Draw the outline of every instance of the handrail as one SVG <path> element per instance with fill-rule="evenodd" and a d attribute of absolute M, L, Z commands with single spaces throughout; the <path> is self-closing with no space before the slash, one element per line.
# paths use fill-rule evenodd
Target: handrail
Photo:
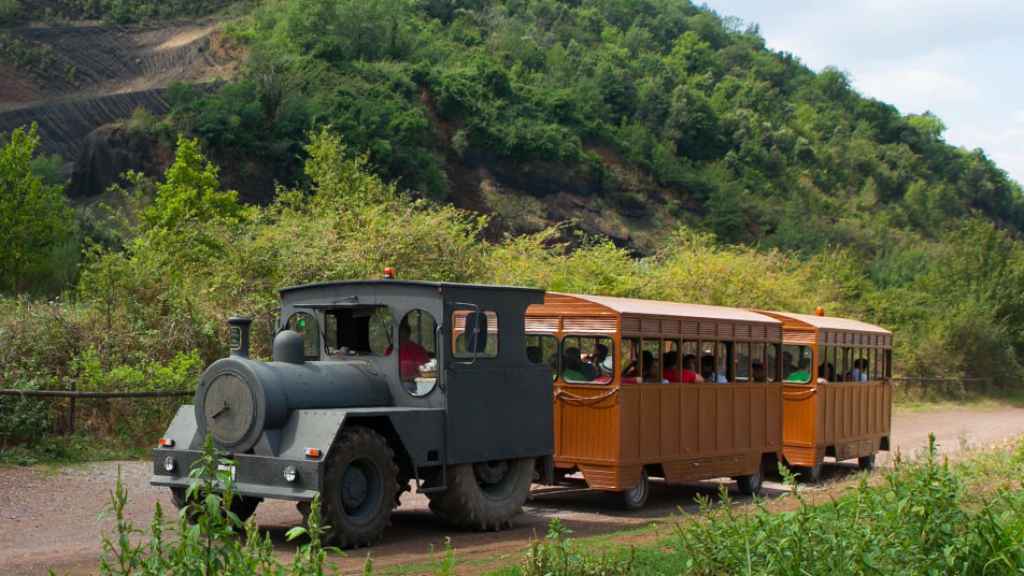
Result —
<path fill-rule="evenodd" d="M 616 395 L 619 391 L 621 387 L 617 386 L 600 395 L 588 397 L 576 395 L 562 389 L 556 389 L 554 393 L 554 400 L 562 399 L 568 403 L 585 406 L 595 405 Z"/>

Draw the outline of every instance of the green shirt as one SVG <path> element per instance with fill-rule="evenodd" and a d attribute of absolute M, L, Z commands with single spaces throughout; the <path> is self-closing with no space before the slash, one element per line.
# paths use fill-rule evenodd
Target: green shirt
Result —
<path fill-rule="evenodd" d="M 564 369 L 562 375 L 566 381 L 583 382 L 589 381 L 582 372 L 572 369 Z"/>
<path fill-rule="evenodd" d="M 790 374 L 784 379 L 788 382 L 806 383 L 810 381 L 810 375 L 809 371 L 805 370 L 800 370 Z"/>

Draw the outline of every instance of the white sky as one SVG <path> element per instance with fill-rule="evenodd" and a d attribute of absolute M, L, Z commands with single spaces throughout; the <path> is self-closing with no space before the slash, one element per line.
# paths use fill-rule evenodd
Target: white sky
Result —
<path fill-rule="evenodd" d="M 748 23 L 757 23 L 769 48 L 791 52 L 816 71 L 832 65 L 848 73 L 856 89 L 862 94 L 893 104 L 904 114 L 932 111 L 947 125 L 946 142 L 971 149 L 981 148 L 1019 183 L 1024 183 L 1024 8 L 1024 0 L 789 0 L 781 3 L 768 0 L 708 0 L 708 6 L 723 16 L 735 16 Z"/>

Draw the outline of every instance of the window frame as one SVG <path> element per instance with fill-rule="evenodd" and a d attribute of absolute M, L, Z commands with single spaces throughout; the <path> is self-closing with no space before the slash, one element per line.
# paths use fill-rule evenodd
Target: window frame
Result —
<path fill-rule="evenodd" d="M 492 360 L 498 358 L 501 353 L 501 319 L 495 310 L 481 308 L 477 310 L 462 308 L 457 308 L 451 311 L 451 355 L 453 359 L 460 362 L 482 360 Z M 487 347 L 488 349 L 494 341 L 494 348 L 493 353 L 486 351 L 477 353 L 466 351 L 462 353 L 459 349 L 459 336 L 465 336 L 468 346 L 468 335 L 465 329 L 465 319 L 463 319 L 463 332 L 456 331 L 457 317 L 461 314 L 467 316 L 476 312 L 483 313 L 487 319 L 488 324 Z"/>
<path fill-rule="evenodd" d="M 616 353 L 617 349 L 615 340 L 611 335 L 595 334 L 566 333 L 557 338 L 558 348 L 557 360 L 559 366 L 556 379 L 571 385 L 583 385 L 606 386 L 615 382 L 618 366 L 616 362 Z M 588 338 L 594 338 L 595 344 L 599 343 L 604 344 L 601 340 L 609 340 L 609 358 L 611 358 L 613 367 L 608 381 L 604 382 L 596 380 L 583 380 L 581 381 L 569 380 L 564 377 L 564 372 L 563 361 L 566 341 L 571 338 L 575 338 L 579 339 Z M 581 357 L 584 351 L 578 347 Z M 578 340 L 578 346 L 582 346 L 582 342 Z"/>
<path fill-rule="evenodd" d="M 394 328 L 397 337 L 394 345 L 397 350 L 392 352 L 398 367 L 399 380 L 407 394 L 415 398 L 424 398 L 431 395 L 439 388 L 440 376 L 440 353 L 438 344 L 441 339 L 441 326 L 430 311 L 422 308 L 407 309 Z M 428 359 L 435 361 L 435 372 L 433 378 L 420 376 L 419 367 L 427 363 L 417 365 L 417 375 L 408 380 L 402 375 L 402 355 L 401 326 L 412 313 L 418 313 L 418 325 L 417 336 L 422 338 L 422 315 L 427 315 L 433 322 L 432 336 L 433 340 L 433 358 Z M 432 351 L 421 342 L 413 339 L 411 334 L 410 340 L 430 355 Z M 420 392 L 420 384 L 416 379 L 433 380 L 424 391 Z M 410 388 L 410 384 L 416 384 L 416 390 Z"/>
<path fill-rule="evenodd" d="M 288 316 L 285 322 L 285 329 L 294 331 L 302 336 L 303 340 L 303 356 L 305 361 L 315 361 L 321 359 L 323 351 L 321 344 L 322 340 L 320 321 L 316 312 L 303 309 L 298 309 Z M 310 343 L 307 339 L 307 334 L 310 333 L 310 328 L 306 328 L 304 331 L 300 332 L 292 327 L 292 320 L 299 316 L 306 316 L 312 320 L 312 350 L 316 352 L 314 356 L 307 353 L 310 348 Z"/>

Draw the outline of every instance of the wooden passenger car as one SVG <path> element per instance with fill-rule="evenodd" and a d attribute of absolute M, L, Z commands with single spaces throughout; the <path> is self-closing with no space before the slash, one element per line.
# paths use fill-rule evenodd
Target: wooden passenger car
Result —
<path fill-rule="evenodd" d="M 555 469 L 562 474 L 579 470 L 591 488 L 622 492 L 627 507 L 642 507 L 648 491 L 648 476 L 662 477 L 671 484 L 721 477 L 736 477 L 742 491 L 753 492 L 759 490 L 764 460 L 778 456 L 782 449 L 781 322 L 763 314 L 730 308 L 595 296 L 568 295 L 548 292 L 543 305 L 531 305 L 526 312 L 527 352 L 533 362 L 546 362 L 554 369 Z M 692 355 L 705 366 L 691 364 L 692 371 L 679 370 Z M 692 382 L 694 372 L 704 372 L 705 382 Z"/>
<path fill-rule="evenodd" d="M 890 384 L 892 333 L 880 327 L 855 320 L 827 316 L 819 309 L 820 315 L 808 315 L 779 312 L 761 312 L 782 321 L 783 325 L 784 358 L 791 358 L 796 369 L 801 355 L 809 355 L 811 371 L 808 378 L 790 376 L 784 365 L 784 456 L 790 465 L 805 468 L 804 474 L 811 479 L 819 477 L 824 457 L 830 456 L 839 461 L 856 458 L 864 469 L 873 466 L 875 455 L 879 450 L 888 450 L 891 426 L 892 389 Z"/>

